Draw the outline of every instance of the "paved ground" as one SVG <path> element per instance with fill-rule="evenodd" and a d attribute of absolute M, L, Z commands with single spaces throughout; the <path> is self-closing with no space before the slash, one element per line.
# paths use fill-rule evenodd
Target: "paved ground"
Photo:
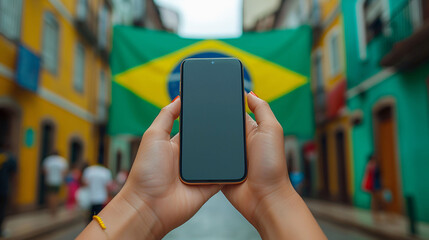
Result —
<path fill-rule="evenodd" d="M 345 239 L 350 240 L 374 240 L 379 239 L 379 238 L 369 235 L 356 229 L 350 228 L 348 228 L 334 224 L 333 223 L 321 220 L 318 220 L 319 223 L 322 229 L 327 236 L 329 240 L 341 240 Z"/>
<path fill-rule="evenodd" d="M 61 230 L 50 233 L 51 234 L 44 235 L 34 239 L 35 240 L 71 240 L 75 239 L 84 228 L 86 224 L 83 220 L 82 222 L 74 224 L 69 227 L 65 228 L 62 228 Z"/>
<path fill-rule="evenodd" d="M 350 226 L 368 234 L 376 235 L 386 239 L 429 239 L 429 224 L 422 222 L 417 223 L 418 235 L 416 236 L 412 236 L 408 233 L 409 227 L 409 222 L 406 216 L 392 213 L 381 212 L 376 214 L 373 213 L 369 210 L 358 208 L 351 206 L 313 199 L 306 199 L 307 204 L 315 216 L 320 219 L 325 219 L 343 226 Z"/>
<path fill-rule="evenodd" d="M 164 239 L 166 240 L 177 239 L 199 239 L 203 240 L 214 239 L 235 239 L 239 240 L 243 239 L 260 239 L 259 235 L 255 229 L 230 205 L 222 194 L 217 194 L 201 208 L 199 212 L 185 224 L 169 233 Z M 325 221 L 319 220 L 320 225 L 330 240 L 338 240 L 342 239 L 355 240 L 375 240 L 376 238 L 361 232 L 359 230 L 347 228 Z M 54 240 L 59 239 L 63 240 L 74 239 L 86 225 L 82 222 L 56 232 L 40 237 L 40 239 L 49 240 Z"/>

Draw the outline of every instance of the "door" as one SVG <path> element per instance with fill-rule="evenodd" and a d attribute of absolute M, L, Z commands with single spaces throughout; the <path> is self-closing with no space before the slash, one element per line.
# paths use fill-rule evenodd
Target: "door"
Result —
<path fill-rule="evenodd" d="M 122 169 L 122 153 L 121 151 L 117 151 L 116 156 L 116 174 L 118 174 Z"/>
<path fill-rule="evenodd" d="M 83 158 L 83 146 L 82 142 L 78 139 L 73 139 L 70 144 L 70 166 L 75 167 L 77 163 L 79 163 L 83 162 L 82 156 Z"/>
<path fill-rule="evenodd" d="M 18 106 L 5 104 L 0 106 L 0 151 L 4 151 L 14 156 L 17 162 L 18 168 L 19 166 L 19 144 L 21 125 L 21 119 L 20 110 Z M 12 204 L 10 206 L 6 211 L 7 214 L 14 213 L 18 210 L 16 202 L 17 202 L 17 191 L 20 186 L 12 185 L 9 188 L 9 200 Z M 19 169 L 18 170 L 15 175 L 15 178 L 19 178 Z M 14 184 L 14 181 L 9 181 L 9 184 Z"/>
<path fill-rule="evenodd" d="M 346 159 L 346 152 L 345 147 L 347 146 L 345 143 L 346 139 L 345 138 L 345 134 L 343 129 L 339 129 L 341 130 L 336 131 L 335 135 L 336 147 L 336 154 L 338 167 L 337 168 L 339 196 L 339 201 L 343 203 L 349 203 L 348 188 L 347 168 Z"/>
<path fill-rule="evenodd" d="M 135 160 L 137 154 L 141 139 L 139 138 L 134 138 L 136 139 L 132 139 L 130 143 L 130 157 L 129 162 L 130 160 L 129 167 L 127 168 L 131 168 Z"/>
<path fill-rule="evenodd" d="M 10 152 L 12 150 L 8 143 L 12 142 L 11 141 L 12 136 L 11 132 L 12 126 L 12 119 L 13 115 L 11 111 L 4 109 L 0 108 L 0 147 L 4 148 L 6 149 L 0 149 L 1 150 Z"/>
<path fill-rule="evenodd" d="M 386 202 L 384 207 L 386 211 L 398 213 L 402 213 L 401 200 L 401 195 L 399 179 L 399 171 L 396 151 L 397 153 L 396 144 L 396 129 L 394 125 L 393 110 L 393 106 L 385 106 L 375 112 L 376 122 L 375 126 L 376 146 L 376 157 L 379 162 L 381 178 L 381 182 Z"/>
<path fill-rule="evenodd" d="M 50 155 L 54 149 L 54 137 L 55 131 L 54 126 L 53 124 L 49 122 L 44 122 L 46 123 L 42 123 L 41 130 L 41 141 L 40 148 L 39 171 L 39 182 L 38 205 L 42 207 L 45 203 L 45 195 L 46 191 L 45 186 L 45 175 L 43 171 L 43 161 L 46 157 Z"/>
<path fill-rule="evenodd" d="M 425 0 L 421 0 L 422 6 L 422 10 L 423 20 L 424 22 L 429 19 L 429 1 Z"/>
<path fill-rule="evenodd" d="M 329 181 L 329 169 L 328 164 L 327 141 L 327 137 L 325 133 L 323 133 L 320 140 L 320 151 L 321 157 L 320 162 L 321 160 L 322 179 L 322 189 L 321 193 L 322 197 L 328 198 L 330 196 Z"/>

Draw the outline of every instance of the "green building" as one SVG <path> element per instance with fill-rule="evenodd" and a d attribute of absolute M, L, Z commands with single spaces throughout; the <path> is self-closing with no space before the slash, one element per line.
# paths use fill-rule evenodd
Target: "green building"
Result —
<path fill-rule="evenodd" d="M 362 181 L 369 155 L 374 153 L 379 161 L 384 196 L 387 202 L 385 210 L 406 215 L 406 196 L 414 198 L 417 219 L 429 222 L 429 143 L 429 103 L 428 99 L 429 67 L 429 0 L 342 0 L 344 23 L 346 54 L 347 105 L 352 121 L 351 141 L 354 190 L 353 203 L 359 207 L 370 208 L 370 195 L 362 190 Z"/>

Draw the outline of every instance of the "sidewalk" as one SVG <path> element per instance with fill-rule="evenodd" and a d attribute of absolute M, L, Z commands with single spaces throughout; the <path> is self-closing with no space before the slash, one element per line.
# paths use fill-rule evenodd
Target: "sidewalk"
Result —
<path fill-rule="evenodd" d="M 67 210 L 64 208 L 60 208 L 58 213 L 56 217 L 52 217 L 46 209 L 11 216 L 6 218 L 5 223 L 5 230 L 8 235 L 5 239 L 10 240 L 15 240 L 32 239 L 36 237 L 56 230 L 61 228 L 66 227 L 85 218 L 84 212 L 80 210 Z"/>
<path fill-rule="evenodd" d="M 406 217 L 395 214 L 383 213 L 379 214 L 379 221 L 375 222 L 371 213 L 369 210 L 361 209 L 353 207 L 325 201 L 312 199 L 305 199 L 305 201 L 316 218 L 321 219 L 345 226 L 356 228 L 384 239 L 429 239 L 429 224 L 423 223 L 418 223 L 417 228 L 418 232 L 418 236 L 412 236 L 408 234 L 408 221 Z"/>

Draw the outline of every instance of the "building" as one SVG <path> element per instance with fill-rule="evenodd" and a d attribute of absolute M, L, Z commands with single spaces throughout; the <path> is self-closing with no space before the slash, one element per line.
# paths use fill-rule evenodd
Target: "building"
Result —
<path fill-rule="evenodd" d="M 44 175 L 42 169 L 42 160 L 55 149 L 68 160 L 70 166 L 83 161 L 90 163 L 104 162 L 105 144 L 108 140 L 105 134 L 105 124 L 107 120 L 107 110 L 109 103 L 109 70 L 108 59 L 111 37 L 111 15 L 112 5 L 109 0 L 42 0 L 38 1 L 26 0 L 0 0 L 0 141 L 9 143 L 9 150 L 18 158 L 18 168 L 17 185 L 11 189 L 15 190 L 13 200 L 21 211 L 45 206 Z"/>
<path fill-rule="evenodd" d="M 243 2 L 244 11 L 243 18 L 243 27 L 244 31 L 253 31 L 258 32 L 269 31 L 278 29 L 295 28 L 303 25 L 310 24 L 312 12 L 314 9 L 312 0 L 289 0 L 269 1 L 265 2 L 249 0 Z M 302 173 L 307 176 L 302 185 L 297 191 L 305 195 L 314 195 L 315 190 L 318 180 L 316 175 L 318 167 L 317 162 L 315 145 L 311 136 L 303 136 L 287 135 L 284 142 L 286 159 L 288 166 L 288 172 L 297 172 Z"/>
<path fill-rule="evenodd" d="M 386 210 L 405 215 L 407 211 L 407 199 L 413 199 L 416 217 L 420 220 L 429 221 L 429 188 L 425 185 L 429 180 L 428 172 L 429 168 L 429 104 L 428 100 L 429 48 L 427 37 L 429 33 L 429 1 L 411 0 L 380 0 L 376 1 L 362 0 L 357 1 L 342 0 L 346 49 L 347 108 L 350 113 L 352 126 L 351 130 L 354 192 L 353 203 L 360 207 L 369 208 L 371 197 L 360 188 L 368 156 L 374 153 L 380 165 L 383 194 L 386 201 Z"/>
<path fill-rule="evenodd" d="M 429 5 L 427 1 L 413 0 L 367 0 L 295 1 L 282 1 L 281 8 L 276 12 L 257 21 L 266 22 L 274 16 L 274 23 L 267 29 L 299 26 L 301 24 L 309 24 L 313 27 L 312 78 L 316 125 L 317 129 L 315 139 L 317 154 L 316 160 L 308 165 L 304 148 L 302 163 L 311 183 L 309 194 L 326 199 L 365 208 L 370 208 L 370 195 L 362 190 L 361 185 L 369 155 L 374 153 L 380 164 L 385 205 L 385 211 L 406 215 L 408 207 L 413 201 L 418 220 L 429 221 L 429 193 L 424 184 L 429 180 L 427 176 L 429 152 L 429 109 L 428 105 L 429 61 L 429 50 L 427 42 L 429 27 Z M 303 146 L 312 152 L 314 148 L 310 146 Z"/>
<path fill-rule="evenodd" d="M 131 25 L 137 27 L 142 27 L 150 29 L 167 30 L 168 29 L 161 20 L 159 8 L 155 4 L 153 0 L 113 0 L 113 24 L 118 25 Z M 121 170 L 129 170 L 134 162 L 140 142 L 141 138 L 136 136 L 123 134 L 123 135 L 109 136 L 108 161 L 108 167 L 112 170 L 114 175 Z M 131 9 L 133 9 L 131 14 L 129 14 Z"/>
<path fill-rule="evenodd" d="M 314 100 L 316 126 L 317 130 L 315 139 L 317 148 L 318 156 L 317 167 L 318 183 L 314 188 L 313 194 L 320 197 L 344 203 L 351 203 L 351 197 L 353 192 L 352 177 L 352 173 L 349 143 L 350 145 L 350 125 L 345 103 L 346 81 L 344 32 L 343 18 L 340 1 L 315 1 L 313 5 L 313 17 L 312 21 L 313 35 L 312 66 L 312 88 Z"/>

